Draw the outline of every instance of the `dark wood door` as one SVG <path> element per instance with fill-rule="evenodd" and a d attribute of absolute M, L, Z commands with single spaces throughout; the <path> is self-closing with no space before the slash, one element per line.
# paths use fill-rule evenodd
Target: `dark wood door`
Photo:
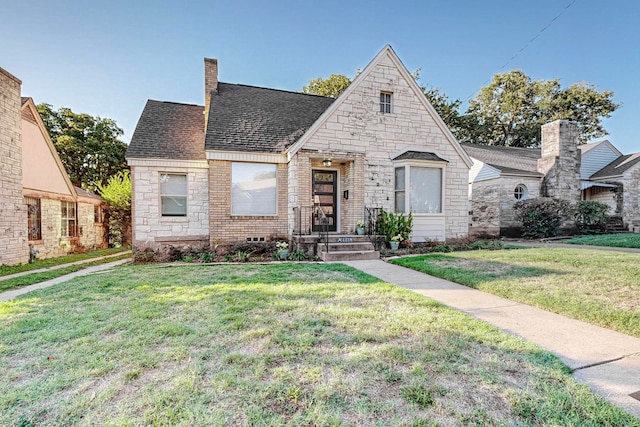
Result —
<path fill-rule="evenodd" d="M 312 191 L 314 203 L 313 231 L 324 231 L 324 224 L 326 223 L 328 231 L 337 231 L 337 171 L 316 170 L 312 170 Z"/>

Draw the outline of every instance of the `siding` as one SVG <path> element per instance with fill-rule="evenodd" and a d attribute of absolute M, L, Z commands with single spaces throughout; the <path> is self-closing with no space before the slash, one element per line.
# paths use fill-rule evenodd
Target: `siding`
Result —
<path fill-rule="evenodd" d="M 619 156 L 607 143 L 603 143 L 596 147 L 593 148 L 582 155 L 581 166 L 581 180 L 587 180 L 595 173 L 600 170 L 619 157 Z"/>

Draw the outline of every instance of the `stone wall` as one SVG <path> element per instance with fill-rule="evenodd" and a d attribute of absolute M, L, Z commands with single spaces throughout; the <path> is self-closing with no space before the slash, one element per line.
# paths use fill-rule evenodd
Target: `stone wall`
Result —
<path fill-rule="evenodd" d="M 95 204 L 85 203 L 78 201 L 77 208 L 78 223 L 82 230 L 82 234 L 79 238 L 79 241 L 82 246 L 87 249 L 96 249 L 104 247 L 104 228 L 103 224 L 95 222 Z"/>
<path fill-rule="evenodd" d="M 9 265 L 27 262 L 29 257 L 27 226 L 27 209 L 23 199 L 22 190 L 22 153 L 21 130 L 21 81 L 0 67 L 0 210 L 0 265 L 5 264 Z"/>
<path fill-rule="evenodd" d="M 626 227 L 630 230 L 636 232 L 640 231 L 640 165 L 635 165 L 635 166 L 626 171 L 623 176 L 623 187 L 624 191 L 623 198 L 623 221 Z"/>
<path fill-rule="evenodd" d="M 159 166 L 131 166 L 132 186 L 132 219 L 133 245 L 137 248 L 156 248 L 162 245 L 168 245 L 208 243 L 209 239 L 209 176 L 207 167 L 198 165 L 184 166 L 176 166 L 178 162 L 170 162 L 175 165 Z M 187 217 L 165 217 L 161 216 L 160 195 L 160 173 L 183 173 L 187 175 Z M 219 200 L 212 198 L 210 204 L 215 205 Z"/>
<path fill-rule="evenodd" d="M 474 236 L 496 236 L 500 235 L 515 236 L 519 234 L 521 224 L 515 217 L 514 205 L 518 201 L 515 197 L 514 190 L 519 185 L 525 185 L 528 192 L 527 198 L 537 198 L 540 194 L 540 180 L 536 178 L 527 178 L 506 176 L 496 179 L 472 183 L 472 194 L 471 198 L 472 206 L 470 220 L 470 234 Z"/>
<path fill-rule="evenodd" d="M 444 209 L 442 215 L 426 215 L 416 222 L 428 228 L 430 223 L 444 229 L 439 231 L 439 235 L 448 238 L 464 237 L 468 232 L 468 168 L 460 154 L 451 143 L 437 121 L 430 113 L 390 57 L 385 57 L 351 91 L 330 117 L 311 135 L 303 148 L 336 158 L 356 156 L 354 175 L 362 178 L 363 188 L 357 191 L 362 193 L 364 206 L 381 207 L 387 210 L 394 210 L 394 163 L 390 160 L 403 151 L 410 150 L 433 152 L 448 162 L 444 170 Z M 379 113 L 380 91 L 392 92 L 392 113 Z M 309 170 L 309 163 L 301 159 L 297 165 L 299 183 L 309 182 L 305 170 Z M 414 240 L 439 237 L 434 235 L 420 235 L 420 230 L 414 227 Z"/>

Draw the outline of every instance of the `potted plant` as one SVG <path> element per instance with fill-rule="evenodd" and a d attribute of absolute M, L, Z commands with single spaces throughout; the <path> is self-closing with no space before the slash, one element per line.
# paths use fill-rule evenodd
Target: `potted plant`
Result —
<path fill-rule="evenodd" d="M 358 223 L 357 224 L 356 231 L 357 235 L 364 235 L 364 225 L 365 225 L 364 221 L 360 220 L 356 222 Z"/>
<path fill-rule="evenodd" d="M 279 240 L 276 244 L 278 258 L 282 260 L 286 260 L 289 254 L 288 247 L 289 246 L 287 242 L 280 242 Z"/>
<path fill-rule="evenodd" d="M 402 235 L 399 234 L 392 237 L 389 243 L 390 245 L 391 250 L 397 250 L 399 247 L 399 245 L 402 240 Z"/>

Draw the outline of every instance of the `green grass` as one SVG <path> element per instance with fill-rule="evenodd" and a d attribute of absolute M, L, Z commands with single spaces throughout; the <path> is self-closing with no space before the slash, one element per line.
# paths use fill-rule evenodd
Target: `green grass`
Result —
<path fill-rule="evenodd" d="M 640 255 L 636 254 L 579 249 L 559 249 L 540 248 L 534 249 L 464 252 L 442 255 L 430 255 L 393 260 L 394 263 L 520 302 L 532 305 L 577 319 L 634 336 L 640 337 L 640 280 Z"/>
<path fill-rule="evenodd" d="M 111 257 L 109 258 L 77 265 L 73 265 L 59 269 L 30 274 L 10 279 L 2 280 L 0 282 L 0 292 L 3 292 L 16 289 L 56 278 L 94 266 L 112 262 L 123 259 L 131 258 L 131 254 L 123 254 L 123 255 Z"/>
<path fill-rule="evenodd" d="M 613 247 L 634 248 L 640 248 L 640 234 L 611 234 L 607 235 L 580 236 L 565 241 L 565 243 L 586 245 L 605 246 Z"/>
<path fill-rule="evenodd" d="M 573 380 L 567 369 L 556 357 L 526 342 L 409 291 L 385 283 L 343 265 L 277 263 L 272 265 L 158 266 L 125 266 L 106 273 L 83 277 L 0 305 L 0 425 L 101 425 L 216 426 L 239 425 L 270 426 L 347 426 L 526 425 L 640 426 L 639 420 L 620 411 Z"/>
<path fill-rule="evenodd" d="M 0 265 L 0 276 L 4 276 L 31 270 L 50 267 L 103 256 L 115 254 L 127 250 L 126 248 L 109 248 L 107 249 L 98 250 L 77 254 L 67 255 L 53 258 L 41 259 L 37 259 L 36 262 L 29 264 L 23 264 L 11 266 L 4 265 Z"/>

